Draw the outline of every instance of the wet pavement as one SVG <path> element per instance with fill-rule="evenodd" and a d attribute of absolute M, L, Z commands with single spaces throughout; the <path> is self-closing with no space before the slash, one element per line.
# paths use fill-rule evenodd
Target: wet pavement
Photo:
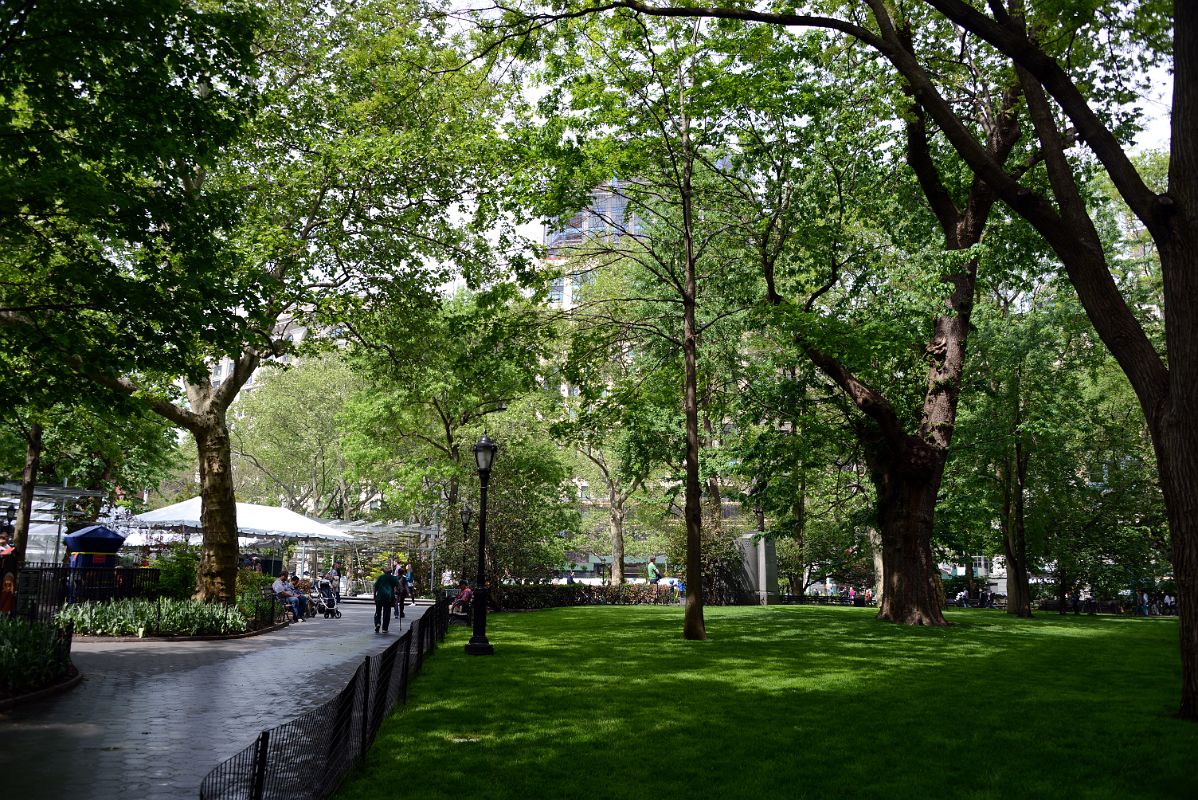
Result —
<path fill-rule="evenodd" d="M 328 700 L 343 688 L 365 657 L 381 652 L 425 610 L 424 606 L 408 607 L 404 620 L 392 620 L 389 636 L 373 633 L 373 605 L 345 603 L 342 620 L 314 618 L 274 632 L 237 640 L 190 642 L 74 642 L 71 658 L 85 677 L 73 690 L 0 714 L 0 796 L 17 800 L 89 800 L 198 798 L 200 781 L 219 763 L 251 744 L 262 729 L 281 724 Z"/>

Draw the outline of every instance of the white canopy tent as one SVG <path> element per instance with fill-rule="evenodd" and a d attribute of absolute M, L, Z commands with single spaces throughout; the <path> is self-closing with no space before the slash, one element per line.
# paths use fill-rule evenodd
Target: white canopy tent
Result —
<path fill-rule="evenodd" d="M 327 525 L 284 508 L 236 502 L 237 526 L 240 533 L 261 537 L 348 542 L 353 541 L 353 536 L 335 530 Z M 201 530 L 201 497 L 191 499 L 132 517 L 135 522 L 152 528 L 194 530 Z"/>

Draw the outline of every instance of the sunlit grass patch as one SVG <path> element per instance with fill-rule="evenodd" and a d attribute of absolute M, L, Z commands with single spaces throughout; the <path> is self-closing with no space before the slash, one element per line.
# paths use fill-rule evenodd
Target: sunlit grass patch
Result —
<path fill-rule="evenodd" d="M 364 769 L 354 775 L 338 797 L 349 800 L 376 796 L 381 787 L 401 786 L 431 798 L 639 797 L 664 792 L 701 797 L 822 797 L 850 791 L 881 797 L 1195 797 L 1198 727 L 1171 718 L 1180 682 L 1175 622 L 1044 615 L 1027 622 L 984 610 L 949 612 L 954 625 L 944 629 L 908 628 L 877 622 L 868 609 L 797 607 L 707 609 L 708 642 L 684 642 L 680 608 L 640 607 L 564 608 L 534 613 L 493 615 L 488 622 L 494 657 L 465 656 L 466 630 L 456 628 L 410 689 L 409 704 L 385 723 Z"/>

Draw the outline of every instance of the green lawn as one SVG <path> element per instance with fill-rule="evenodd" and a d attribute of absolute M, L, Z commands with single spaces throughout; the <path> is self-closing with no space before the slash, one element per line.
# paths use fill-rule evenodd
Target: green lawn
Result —
<path fill-rule="evenodd" d="M 797 607 L 707 609 L 708 642 L 681 641 L 681 608 L 593 607 L 491 615 L 488 632 L 495 656 L 466 657 L 467 630 L 457 627 L 411 686 L 409 702 L 385 723 L 363 769 L 353 774 L 337 797 L 341 800 L 372 800 L 392 794 L 414 798 L 607 798 L 665 796 L 676 798 L 817 798 L 824 800 L 887 798 L 1198 798 L 1198 726 L 1171 718 L 1180 683 L 1175 620 L 1043 615 L 1029 622 L 982 610 L 948 612 L 955 625 L 944 630 L 904 628 L 877 622 L 869 609 Z"/>

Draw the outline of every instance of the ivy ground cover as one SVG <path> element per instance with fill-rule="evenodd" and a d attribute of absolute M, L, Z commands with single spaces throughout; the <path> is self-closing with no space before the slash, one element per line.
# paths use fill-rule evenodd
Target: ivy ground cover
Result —
<path fill-rule="evenodd" d="M 382 787 L 404 787 L 423 798 L 636 797 L 958 797 L 1180 798 L 1198 796 L 1198 726 L 1171 717 L 1181 681 L 1175 620 L 1043 615 L 1022 621 L 987 609 L 948 612 L 954 625 L 946 629 L 908 628 L 875 621 L 870 609 L 801 607 L 707 609 L 708 642 L 682 641 L 680 607 L 578 607 L 490 616 L 487 635 L 497 651 L 493 657 L 465 656 L 466 628 L 455 628 L 411 688 L 408 703 L 385 723 L 366 761 L 336 796 L 341 800 L 373 800 Z"/>

